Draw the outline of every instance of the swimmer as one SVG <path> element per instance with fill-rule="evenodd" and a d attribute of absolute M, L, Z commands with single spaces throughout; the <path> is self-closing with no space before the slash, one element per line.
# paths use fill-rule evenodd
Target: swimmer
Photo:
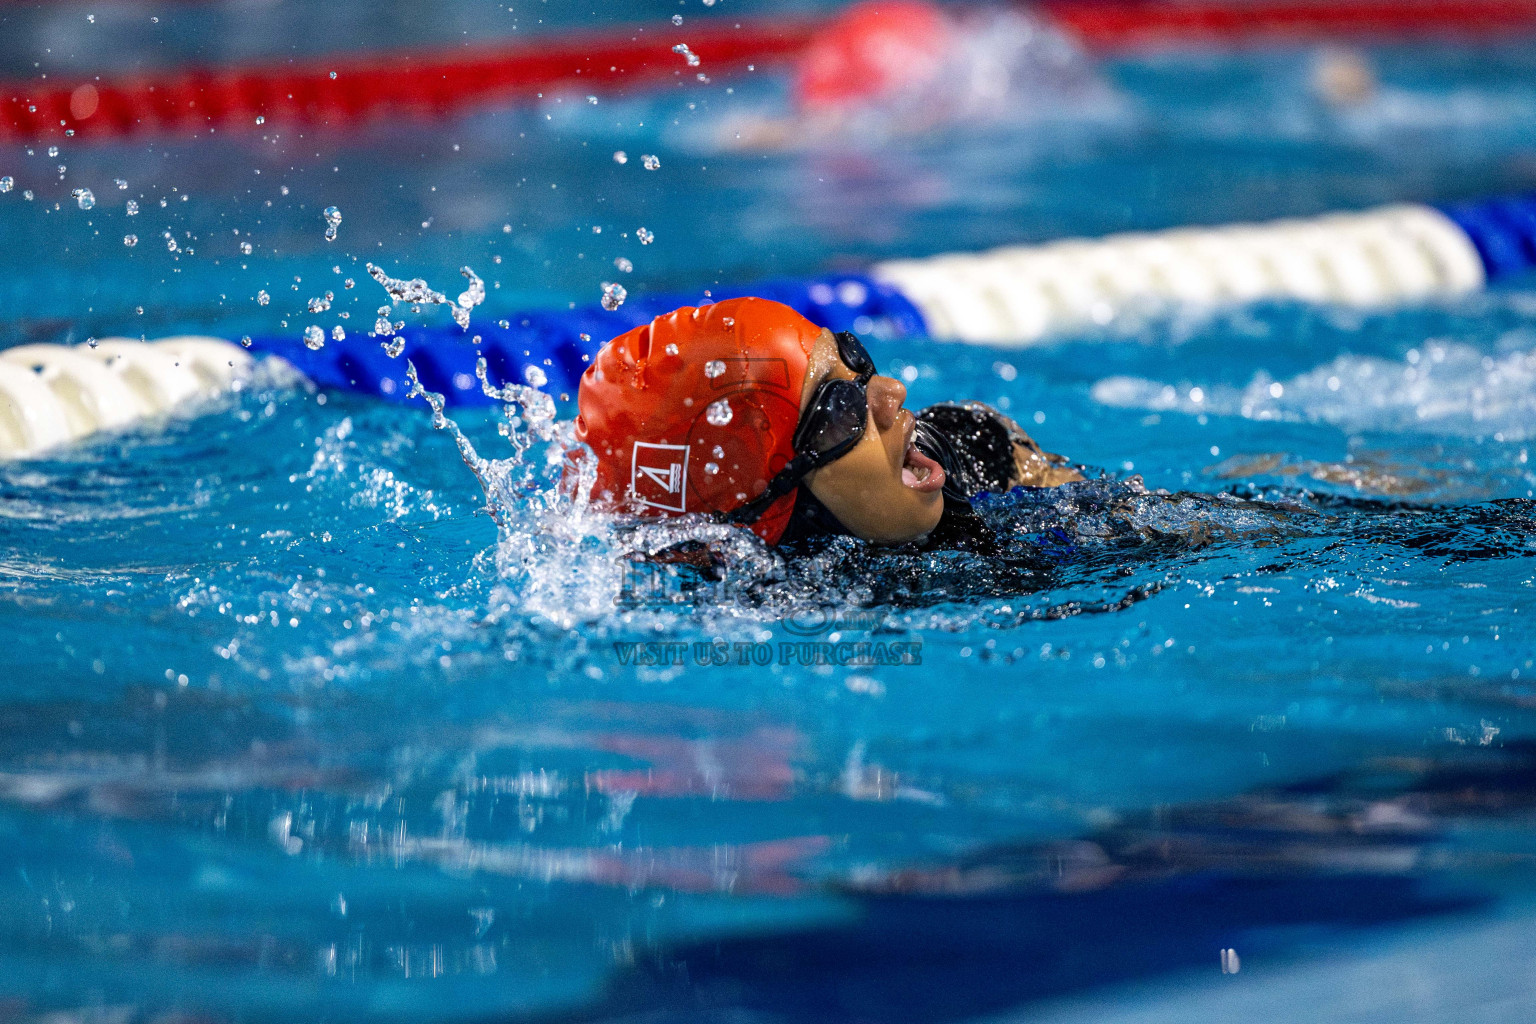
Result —
<path fill-rule="evenodd" d="M 1066 112 L 1074 120 L 1101 116 L 1115 108 L 1112 90 L 1084 49 L 1046 20 L 1010 5 L 961 10 L 928 0 L 862 0 L 843 9 L 816 32 L 792 70 L 787 107 L 756 111 L 739 109 L 715 124 L 713 144 L 724 148 L 767 149 L 849 145 L 850 139 L 873 140 L 924 133 L 954 122 L 1008 123 L 1052 120 Z"/>
<path fill-rule="evenodd" d="M 1016 486 L 1051 487 L 1083 478 L 1060 457 L 1043 451 L 1014 421 L 981 403 L 940 404 L 915 415 L 904 407 L 906 387 L 881 373 L 857 336 L 820 328 L 785 305 L 759 298 L 735 298 L 698 308 L 684 307 L 617 337 L 604 346 L 580 380 L 576 436 L 596 454 L 597 477 L 591 496 L 599 507 L 647 516 L 701 513 L 749 528 L 769 545 L 794 545 L 827 536 L 848 535 L 879 545 L 975 549 L 983 540 L 969 501 L 981 491 L 1002 491 Z"/>

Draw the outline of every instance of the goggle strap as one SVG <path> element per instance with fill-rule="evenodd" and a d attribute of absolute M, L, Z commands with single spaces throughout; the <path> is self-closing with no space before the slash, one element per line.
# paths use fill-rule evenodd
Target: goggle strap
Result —
<path fill-rule="evenodd" d="M 724 522 L 747 524 L 756 522 L 774 502 L 795 488 L 803 477 L 817 467 L 820 459 L 815 453 L 805 453 L 794 458 L 771 480 L 767 488 L 760 495 L 724 515 Z"/>

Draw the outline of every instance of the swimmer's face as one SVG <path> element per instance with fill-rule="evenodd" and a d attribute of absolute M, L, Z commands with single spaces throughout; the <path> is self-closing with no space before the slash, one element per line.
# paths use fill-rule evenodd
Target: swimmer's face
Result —
<path fill-rule="evenodd" d="M 808 475 L 805 482 L 815 497 L 856 537 L 877 543 L 894 544 L 909 542 L 933 530 L 942 515 L 943 470 L 911 447 L 915 418 L 903 405 L 907 392 L 902 382 L 876 374 L 867 384 L 868 411 L 865 434 L 849 452 Z M 831 378 L 857 379 L 857 375 L 841 361 L 833 332 L 824 329 L 812 352 L 801 400 L 801 415 L 805 413 L 819 384 Z"/>

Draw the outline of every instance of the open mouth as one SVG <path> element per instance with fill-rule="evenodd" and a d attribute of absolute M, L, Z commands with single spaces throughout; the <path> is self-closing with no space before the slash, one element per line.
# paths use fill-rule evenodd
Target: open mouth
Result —
<path fill-rule="evenodd" d="M 941 464 L 920 450 L 911 436 L 909 436 L 902 466 L 901 475 L 903 484 L 922 493 L 930 493 L 940 490 L 946 482 L 946 474 Z"/>

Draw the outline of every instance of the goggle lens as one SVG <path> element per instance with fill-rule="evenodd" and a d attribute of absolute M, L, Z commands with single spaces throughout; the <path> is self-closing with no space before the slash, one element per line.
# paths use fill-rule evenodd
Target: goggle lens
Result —
<path fill-rule="evenodd" d="M 864 385 L 854 381 L 836 378 L 821 385 L 793 443 L 797 453 L 813 452 L 819 455 L 824 455 L 861 436 L 867 420 L 868 404 Z"/>

